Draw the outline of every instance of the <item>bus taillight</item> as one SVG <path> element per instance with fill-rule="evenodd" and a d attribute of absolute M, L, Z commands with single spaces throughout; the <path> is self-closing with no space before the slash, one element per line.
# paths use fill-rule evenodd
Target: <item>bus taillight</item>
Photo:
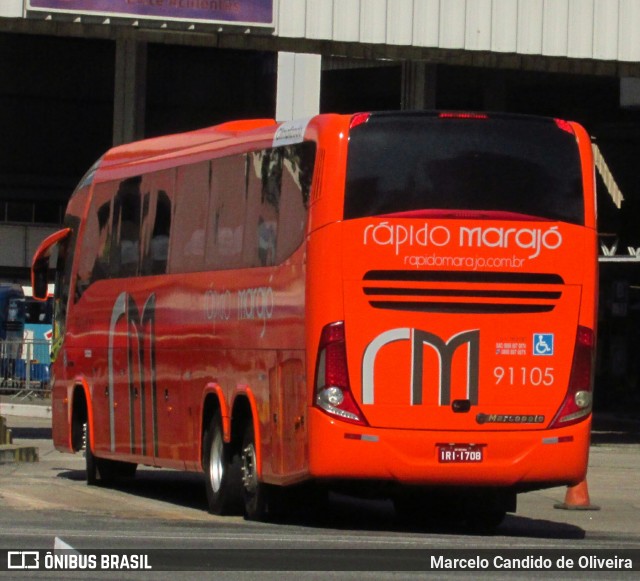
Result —
<path fill-rule="evenodd" d="M 549 427 L 554 428 L 564 427 L 579 422 L 592 411 L 592 393 L 595 340 L 594 330 L 579 325 L 576 340 L 576 344 L 567 393 L 558 413 Z"/>
<path fill-rule="evenodd" d="M 575 132 L 573 128 L 570 123 L 564 120 L 555 118 L 554 120 L 557 126 L 562 130 L 572 135 L 575 135 Z"/>
<path fill-rule="evenodd" d="M 467 112 L 457 112 L 453 111 L 451 112 L 442 112 L 438 114 L 438 117 L 442 119 L 451 119 L 474 120 L 485 120 L 490 119 L 488 115 L 483 113 Z"/>
<path fill-rule="evenodd" d="M 353 397 L 350 386 L 347 363 L 344 327 L 344 322 L 335 322 L 324 327 L 321 336 L 318 353 L 315 380 L 315 405 L 327 413 L 347 422 L 363 425 L 368 425 L 363 415 Z"/>
<path fill-rule="evenodd" d="M 367 122 L 371 116 L 371 113 L 359 113 L 354 115 L 351 120 L 350 125 L 350 129 L 354 129 L 354 128 Z"/>

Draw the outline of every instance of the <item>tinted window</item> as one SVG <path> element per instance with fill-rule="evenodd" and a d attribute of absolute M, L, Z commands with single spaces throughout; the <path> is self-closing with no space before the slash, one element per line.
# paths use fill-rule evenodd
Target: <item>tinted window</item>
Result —
<path fill-rule="evenodd" d="M 176 181 L 175 210 L 175 223 L 171 232 L 171 261 L 170 272 L 193 272 L 202 270 L 205 250 L 205 236 L 206 220 L 209 204 L 210 178 L 210 165 L 208 161 L 195 164 L 187 165 L 178 168 Z"/>
<path fill-rule="evenodd" d="M 212 161 L 212 201 L 209 212 L 209 231 L 206 266 L 214 270 L 235 268 L 242 265 L 242 253 L 246 210 L 248 165 L 249 159 L 247 155 L 243 154 Z"/>
<path fill-rule="evenodd" d="M 574 223 L 583 223 L 583 204 L 580 160 L 574 135 L 562 129 L 551 119 L 501 117 L 485 119 L 441 118 L 431 115 L 373 115 L 366 123 L 356 126 L 350 134 L 345 202 L 345 219 L 422 210 L 506 211 Z"/>
<path fill-rule="evenodd" d="M 308 203 L 315 159 L 315 144 L 310 142 L 270 149 L 212 160 L 212 187 L 207 238 L 206 267 L 215 270 L 267 266 L 282 263 L 302 244 L 306 227 Z"/>
<path fill-rule="evenodd" d="M 258 266 L 270 266 L 276 263 L 276 247 L 279 233 L 278 222 L 279 205 L 281 194 L 283 158 L 283 148 L 260 151 L 249 154 L 250 165 L 248 175 L 246 223 L 242 265 L 247 267 Z"/>
<path fill-rule="evenodd" d="M 292 254 L 302 243 L 306 229 L 307 215 L 316 151 L 315 144 L 310 142 L 306 142 L 302 144 L 285 147 L 283 165 L 280 195 L 278 206 L 278 217 L 279 229 L 276 254 L 276 263 L 281 263 Z"/>
<path fill-rule="evenodd" d="M 164 274 L 166 270 L 169 251 L 169 240 L 172 218 L 172 200 L 174 188 L 175 174 L 176 172 L 172 169 L 147 174 L 142 176 L 142 184 L 141 188 L 143 193 L 142 204 L 141 239 L 141 255 L 140 274 L 145 275 Z"/>

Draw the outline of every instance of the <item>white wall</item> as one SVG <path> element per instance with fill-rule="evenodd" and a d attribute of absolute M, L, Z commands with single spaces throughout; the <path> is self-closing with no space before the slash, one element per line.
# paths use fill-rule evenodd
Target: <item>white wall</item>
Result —
<path fill-rule="evenodd" d="M 279 52 L 278 57 L 278 71 L 276 109 L 276 119 L 280 121 L 296 119 L 317 115 L 319 111 L 320 83 L 321 79 L 321 57 L 316 55 Z"/>
<path fill-rule="evenodd" d="M 23 10 L 23 0 L 0 0 L 0 17 L 9 17 L 11 18 L 22 17 L 24 13 Z"/>
<path fill-rule="evenodd" d="M 640 0 L 277 0 L 276 34 L 283 37 L 331 40 L 337 41 L 497 52 L 601 60 L 640 61 Z"/>

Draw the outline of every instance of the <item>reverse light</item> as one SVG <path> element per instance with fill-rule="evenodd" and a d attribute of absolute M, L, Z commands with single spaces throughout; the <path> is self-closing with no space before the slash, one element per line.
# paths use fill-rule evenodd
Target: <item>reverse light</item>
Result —
<path fill-rule="evenodd" d="M 344 392 L 338 387 L 333 386 L 328 388 L 327 388 L 320 391 L 318 396 L 322 403 L 326 405 L 335 406 L 341 405 L 344 401 Z"/>
<path fill-rule="evenodd" d="M 565 398 L 549 428 L 565 427 L 579 422 L 592 412 L 592 396 L 593 374 L 595 355 L 595 335 L 593 330 L 579 325 L 577 333 L 576 342 L 569 383 Z"/>
<path fill-rule="evenodd" d="M 325 326 L 322 331 L 319 345 L 315 379 L 315 405 L 326 413 L 347 422 L 363 425 L 368 425 L 351 392 L 347 365 L 344 326 L 344 322 L 337 322 Z"/>

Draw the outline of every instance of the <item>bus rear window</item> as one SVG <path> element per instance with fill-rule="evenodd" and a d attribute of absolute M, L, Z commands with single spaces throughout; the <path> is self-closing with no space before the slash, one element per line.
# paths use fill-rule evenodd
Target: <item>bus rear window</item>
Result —
<path fill-rule="evenodd" d="M 441 118 L 432 114 L 373 114 L 367 121 L 354 127 L 350 133 L 344 215 L 346 219 L 394 214 L 439 210 L 479 212 L 498 212 L 504 216 L 516 214 L 538 219 L 563 221 L 576 224 L 584 224 L 584 212 L 580 161 L 575 136 L 550 119 L 508 116 L 470 118 L 454 117 Z"/>

